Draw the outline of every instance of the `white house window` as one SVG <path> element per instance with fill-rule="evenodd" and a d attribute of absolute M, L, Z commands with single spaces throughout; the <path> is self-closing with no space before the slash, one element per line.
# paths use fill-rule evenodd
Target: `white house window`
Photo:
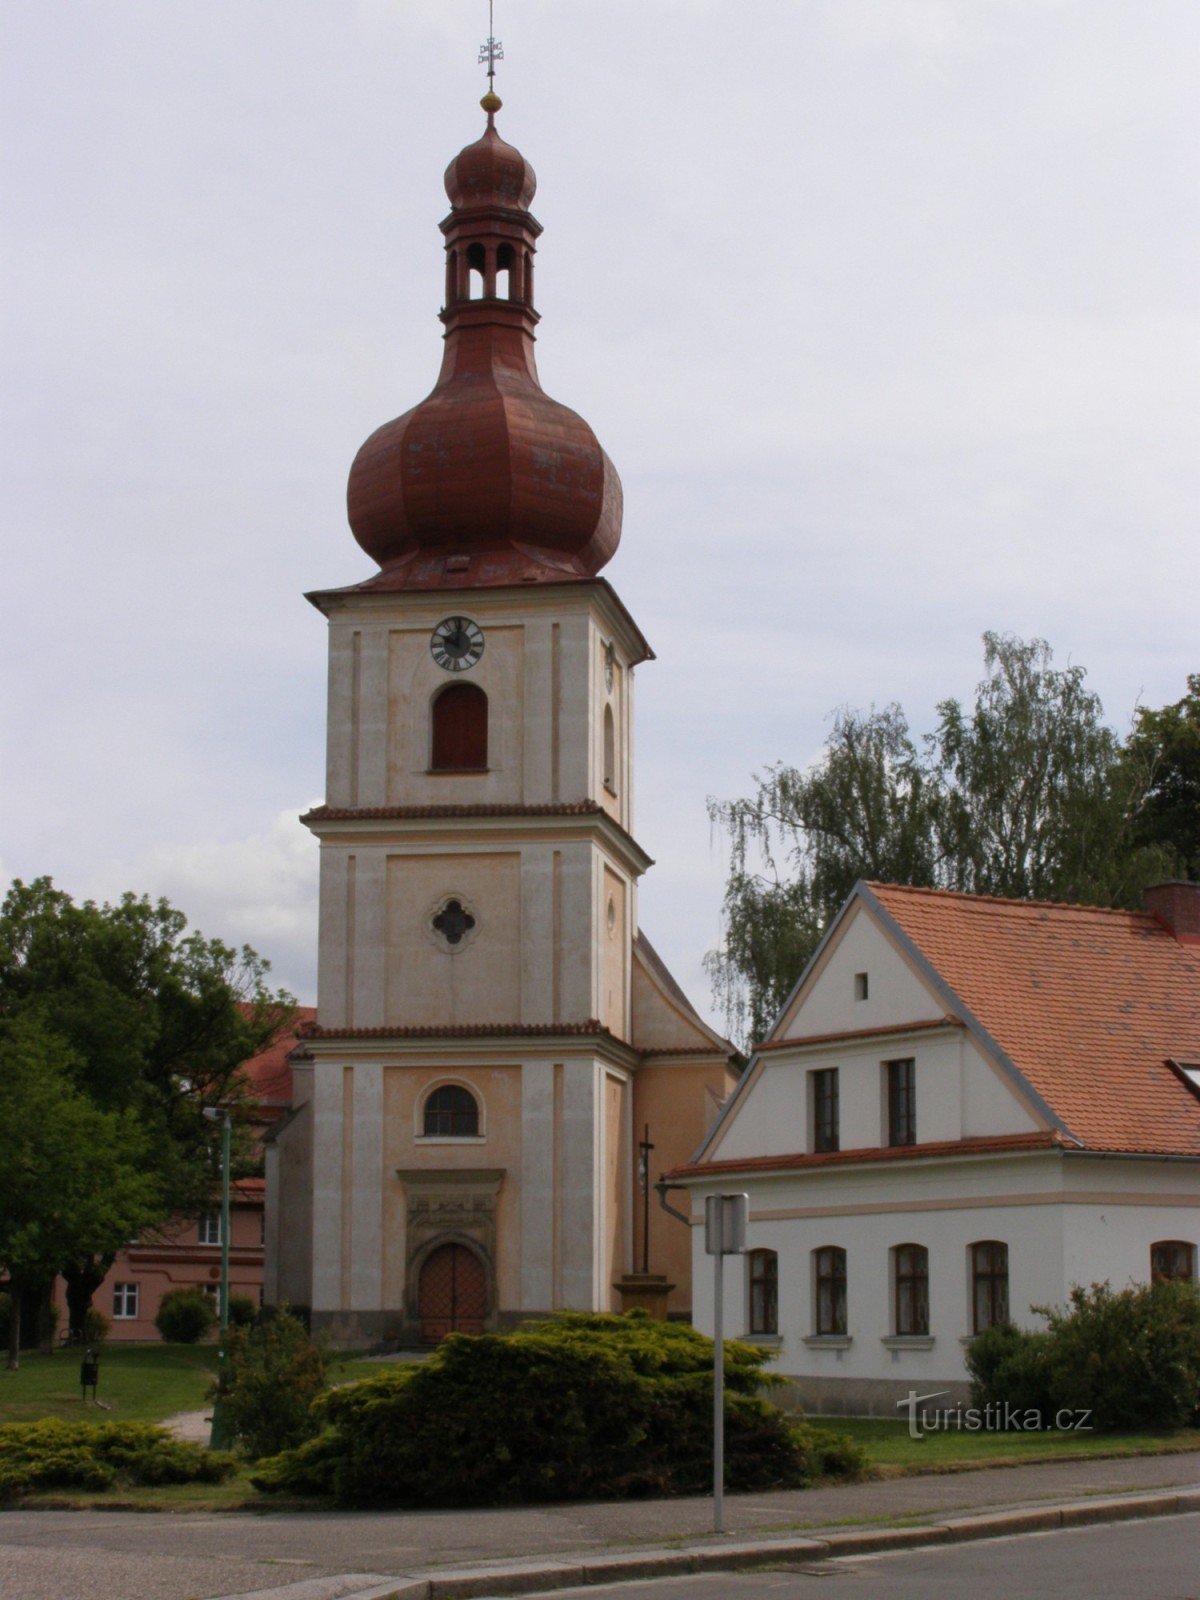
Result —
<path fill-rule="evenodd" d="M 973 1333 L 980 1333 L 992 1326 L 1009 1321 L 1008 1248 L 1006 1244 L 998 1241 L 982 1241 L 971 1245 L 972 1297 Z"/>
<path fill-rule="evenodd" d="M 869 996 L 869 976 L 867 972 L 859 972 L 854 975 L 854 997 L 856 1001 L 866 1001 Z"/>
<path fill-rule="evenodd" d="M 201 1214 L 198 1224 L 198 1237 L 200 1245 L 211 1245 L 216 1246 L 221 1244 L 221 1216 L 219 1212 Z"/>
<path fill-rule="evenodd" d="M 892 1147 L 916 1144 L 915 1063 L 912 1059 L 892 1061 L 885 1063 L 887 1086 L 887 1144 Z"/>
<path fill-rule="evenodd" d="M 817 1070 L 811 1074 L 812 1100 L 812 1149 L 818 1153 L 833 1152 L 839 1150 L 839 1099 L 838 1068 Z"/>
<path fill-rule="evenodd" d="M 750 1300 L 749 1330 L 750 1334 L 773 1335 L 778 1334 L 778 1260 L 776 1252 L 769 1250 L 754 1250 L 748 1255 Z"/>
<path fill-rule="evenodd" d="M 814 1252 L 815 1299 L 815 1332 L 817 1336 L 847 1335 L 847 1262 L 846 1251 L 839 1247 L 824 1247 Z"/>
<path fill-rule="evenodd" d="M 892 1251 L 894 1274 L 894 1320 L 895 1334 L 899 1336 L 927 1336 L 929 1332 L 928 1250 L 916 1244 L 902 1244 Z"/>
<path fill-rule="evenodd" d="M 1194 1282 L 1196 1278 L 1196 1248 L 1189 1242 L 1176 1240 L 1164 1240 L 1151 1245 L 1151 1282 L 1175 1281 Z"/>
<path fill-rule="evenodd" d="M 139 1312 L 139 1285 L 135 1283 L 115 1283 L 113 1290 L 113 1320 L 128 1320 L 137 1319 Z"/>

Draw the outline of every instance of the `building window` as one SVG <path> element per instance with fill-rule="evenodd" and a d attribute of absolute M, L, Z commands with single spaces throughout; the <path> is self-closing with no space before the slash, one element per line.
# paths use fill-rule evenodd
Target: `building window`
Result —
<path fill-rule="evenodd" d="M 749 1330 L 751 1334 L 774 1335 L 778 1334 L 778 1259 L 775 1251 L 761 1249 L 750 1252 L 748 1257 L 750 1297 Z"/>
<path fill-rule="evenodd" d="M 973 1332 L 977 1334 L 992 1326 L 1009 1321 L 1008 1268 L 1008 1246 L 999 1241 L 983 1241 L 971 1245 L 972 1302 Z"/>
<path fill-rule="evenodd" d="M 815 1331 L 817 1335 L 845 1335 L 847 1331 L 847 1270 L 845 1249 L 837 1247 L 824 1247 L 814 1252 L 815 1272 Z"/>
<path fill-rule="evenodd" d="M 115 1283 L 113 1290 L 113 1320 L 135 1320 L 139 1314 L 139 1285 L 135 1283 Z"/>
<path fill-rule="evenodd" d="M 453 684 L 439 692 L 432 704 L 431 770 L 451 772 L 482 771 L 488 767 L 488 703 L 486 693 L 475 684 Z"/>
<path fill-rule="evenodd" d="M 893 1249 L 895 1331 L 897 1335 L 924 1336 L 929 1334 L 928 1254 L 925 1247 L 913 1244 L 903 1244 Z"/>
<path fill-rule="evenodd" d="M 869 976 L 867 972 L 859 972 L 854 975 L 854 997 L 856 1001 L 866 1001 L 869 996 Z"/>
<path fill-rule="evenodd" d="M 431 926 L 449 947 L 458 947 L 477 925 L 477 919 L 465 908 L 460 900 L 451 898 L 445 902 L 431 920 Z"/>
<path fill-rule="evenodd" d="M 888 1146 L 902 1146 L 916 1143 L 915 1064 L 911 1059 L 886 1062 L 888 1139 Z"/>
<path fill-rule="evenodd" d="M 424 1137 L 477 1137 L 479 1133 L 479 1108 L 474 1095 L 466 1088 L 456 1085 L 444 1085 L 431 1093 L 425 1102 L 423 1126 Z"/>
<path fill-rule="evenodd" d="M 219 1246 L 222 1242 L 221 1235 L 221 1216 L 219 1212 L 201 1214 L 198 1223 L 198 1240 L 201 1245 Z"/>
<path fill-rule="evenodd" d="M 832 1068 L 812 1072 L 813 1148 L 815 1152 L 830 1152 L 839 1150 L 839 1112 L 838 1069 Z"/>
<path fill-rule="evenodd" d="M 1196 1249 L 1190 1242 L 1173 1240 L 1155 1242 L 1151 1247 L 1151 1282 L 1177 1281 L 1192 1282 L 1196 1280 Z"/>

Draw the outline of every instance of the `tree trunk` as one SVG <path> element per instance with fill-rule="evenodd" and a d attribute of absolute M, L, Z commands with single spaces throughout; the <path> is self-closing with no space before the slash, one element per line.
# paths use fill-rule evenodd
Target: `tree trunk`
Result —
<path fill-rule="evenodd" d="M 8 1371 L 19 1371 L 20 1359 L 21 1313 L 21 1286 L 14 1280 L 10 1279 L 9 1294 L 11 1304 L 9 1334 Z"/>
<path fill-rule="evenodd" d="M 113 1263 L 116 1254 L 109 1254 L 98 1258 L 89 1257 L 69 1264 L 61 1271 L 66 1285 L 69 1330 L 73 1343 L 83 1343 L 85 1319 L 95 1293 L 102 1283 Z"/>

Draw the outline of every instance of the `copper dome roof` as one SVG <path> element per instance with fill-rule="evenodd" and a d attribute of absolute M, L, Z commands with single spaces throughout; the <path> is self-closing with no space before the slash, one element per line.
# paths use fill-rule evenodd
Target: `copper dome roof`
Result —
<path fill-rule="evenodd" d="M 537 183 L 531 166 L 495 132 L 493 96 L 486 131 L 451 162 L 444 179 L 452 210 L 441 226 L 446 238 L 447 272 L 444 361 L 436 386 L 421 403 L 373 433 L 357 453 L 348 482 L 348 511 L 355 539 L 384 571 L 369 586 L 415 589 L 552 581 L 593 576 L 612 557 L 621 535 L 622 497 L 619 477 L 586 421 L 541 390 L 534 357 L 533 257 L 540 226 L 527 210 Z"/>

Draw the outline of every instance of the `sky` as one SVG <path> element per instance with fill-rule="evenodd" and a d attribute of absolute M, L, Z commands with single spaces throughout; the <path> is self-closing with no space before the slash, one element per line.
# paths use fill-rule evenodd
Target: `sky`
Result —
<path fill-rule="evenodd" d="M 1120 732 L 1137 706 L 1178 700 L 1200 662 L 1200 338 L 1197 330 L 1200 11 L 1192 0 L 498 0 L 500 130 L 537 169 L 539 368 L 545 390 L 586 416 L 623 477 L 626 523 L 609 577 L 658 654 L 637 673 L 636 835 L 656 861 L 640 890 L 641 923 L 703 1011 L 712 1010 L 701 958 L 718 941 L 725 860 L 705 799 L 745 794 L 768 763 L 817 758 L 834 708 L 900 702 L 920 733 L 944 696 L 969 697 L 981 673 L 984 629 L 1049 639 L 1059 664 L 1081 663 Z M 167 895 L 207 934 L 254 946 L 301 1001 L 315 999 L 316 847 L 296 817 L 323 794 L 326 626 L 302 595 L 372 574 L 345 523 L 345 478 L 361 440 L 429 392 L 440 362 L 444 166 L 480 133 L 485 0 L 0 0 L 0 177 L 3 187 L 0 875 L 49 876 L 75 896 Z"/>

